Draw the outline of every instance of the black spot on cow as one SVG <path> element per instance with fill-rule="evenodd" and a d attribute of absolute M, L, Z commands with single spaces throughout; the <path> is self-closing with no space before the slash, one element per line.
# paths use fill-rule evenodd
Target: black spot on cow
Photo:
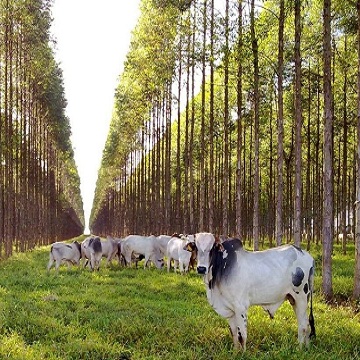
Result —
<path fill-rule="evenodd" d="M 89 242 L 89 247 L 92 247 L 94 251 L 95 252 L 97 253 L 102 251 L 102 247 L 100 238 L 98 237 L 94 237 L 96 238 L 91 238 Z"/>
<path fill-rule="evenodd" d="M 308 283 L 311 284 L 312 284 L 312 280 L 314 276 L 314 265 L 310 268 L 309 272 Z"/>
<path fill-rule="evenodd" d="M 294 274 L 293 272 L 292 275 L 292 281 L 293 285 L 297 287 L 300 286 L 304 278 L 304 274 L 303 270 L 299 267 L 297 267 Z"/>
<path fill-rule="evenodd" d="M 242 248 L 242 244 L 241 240 L 237 239 L 230 239 L 223 242 L 224 243 L 215 242 L 210 252 L 210 261 L 209 268 L 212 272 L 212 278 L 208 285 L 210 289 L 219 281 L 230 274 L 233 267 L 236 262 L 236 251 Z"/>
<path fill-rule="evenodd" d="M 309 289 L 308 284 L 307 282 L 304 286 L 304 290 L 303 288 L 305 294 L 307 294 Z"/>
<path fill-rule="evenodd" d="M 244 344 L 244 340 L 241 333 L 239 326 L 238 329 L 238 340 L 242 347 Z"/>

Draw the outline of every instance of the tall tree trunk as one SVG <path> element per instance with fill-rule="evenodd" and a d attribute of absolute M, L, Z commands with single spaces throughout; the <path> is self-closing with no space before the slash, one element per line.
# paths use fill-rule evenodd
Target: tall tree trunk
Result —
<path fill-rule="evenodd" d="M 358 57 L 357 82 L 357 137 L 356 160 L 356 190 L 355 221 L 356 225 L 355 232 L 355 261 L 354 282 L 353 299 L 360 299 L 360 0 L 357 0 L 357 19 L 358 23 L 357 46 Z"/>
<path fill-rule="evenodd" d="M 227 236 L 229 232 L 229 221 L 228 217 L 229 211 L 229 199 L 229 187 L 228 189 L 229 181 L 229 90 L 228 86 L 229 78 L 229 0 L 226 0 L 225 4 L 225 33 L 224 66 L 224 132 L 223 142 L 224 140 L 223 151 L 224 164 L 223 171 L 223 182 L 222 205 L 222 235 Z"/>
<path fill-rule="evenodd" d="M 200 151 L 200 183 L 199 216 L 199 231 L 205 231 L 205 216 L 206 212 L 205 205 L 205 166 L 206 162 L 205 157 L 205 148 L 206 144 L 205 139 L 205 122 L 206 84 L 206 48 L 207 44 L 206 40 L 207 36 L 207 0 L 204 0 L 203 9 L 203 36 L 202 59 L 202 76 L 201 99 L 201 124 Z"/>
<path fill-rule="evenodd" d="M 254 248 L 255 251 L 259 249 L 259 209 L 260 187 L 259 162 L 259 73 L 258 50 L 258 44 L 255 31 L 255 1 L 253 0 L 251 2 L 251 9 L 250 13 L 251 19 L 251 38 L 253 58 L 254 76 L 254 100 L 253 98 L 254 106 L 254 198 L 253 221 L 253 226 Z"/>
<path fill-rule="evenodd" d="M 295 186 L 294 217 L 294 242 L 296 246 L 300 246 L 301 240 L 301 233 L 302 213 L 301 209 L 302 199 L 302 166 L 301 162 L 302 150 L 301 134 L 302 126 L 302 117 L 301 94 L 301 56 L 300 51 L 301 29 L 301 0 L 295 0 L 295 74 Z"/>
<path fill-rule="evenodd" d="M 179 60 L 178 69 L 178 82 L 177 105 L 177 132 L 176 137 L 177 141 L 176 152 L 176 197 L 175 201 L 176 217 L 176 226 L 178 229 L 182 229 L 182 213 L 181 190 L 181 145 L 180 147 L 181 141 L 181 98 L 182 94 L 181 90 L 182 84 L 182 44 L 183 44 L 182 40 L 182 36 L 180 36 L 179 44 L 178 49 L 178 62 Z"/>
<path fill-rule="evenodd" d="M 324 173 L 324 187 L 323 232 L 323 265 L 323 273 L 322 288 L 326 300 L 330 300 L 333 296 L 332 279 L 332 259 L 333 225 L 333 161 L 333 122 L 331 73 L 331 0 L 324 0 L 324 12 L 323 16 L 324 24 L 323 54 L 324 58 L 323 68 L 324 74 L 323 82 L 324 90 Z"/>
<path fill-rule="evenodd" d="M 184 175 L 183 198 L 184 202 L 183 213 L 184 220 L 183 225 L 183 229 L 185 233 L 189 233 L 190 230 L 189 225 L 189 211 L 190 207 L 189 200 L 189 195 L 190 191 L 189 186 L 189 179 L 190 145 L 189 137 L 190 113 L 190 109 L 189 105 L 190 101 L 190 84 L 191 62 L 192 55 L 191 52 L 191 34 L 189 33 L 187 37 L 187 56 L 186 71 L 187 75 L 186 80 L 186 97 L 185 120 L 185 128 L 184 151 Z"/>
<path fill-rule="evenodd" d="M 209 118 L 209 140 L 210 146 L 209 153 L 209 188 L 208 192 L 209 194 L 208 198 L 209 210 L 209 231 L 214 233 L 214 168 L 214 70 L 214 30 L 214 0 L 211 0 L 211 9 L 210 32 L 210 96 L 209 103 L 210 101 Z"/>
<path fill-rule="evenodd" d="M 284 191 L 283 174 L 284 152 L 284 128 L 283 121 L 284 123 L 283 114 L 283 80 L 284 62 L 283 58 L 284 46 L 284 0 L 280 0 L 279 28 L 278 37 L 278 110 L 277 131 L 278 135 L 277 154 L 277 188 L 276 211 L 276 219 L 275 234 L 277 246 L 281 245 L 283 236 L 283 197 Z"/>
<path fill-rule="evenodd" d="M 306 173 L 306 186 L 305 193 L 306 191 L 305 202 L 305 223 L 306 235 L 305 240 L 307 240 L 307 250 L 310 250 L 310 245 L 313 235 L 313 230 L 311 220 L 314 218 L 310 215 L 313 214 L 311 203 L 311 157 L 312 159 L 311 150 L 311 103 L 310 99 L 311 95 L 311 63 L 309 60 L 308 75 L 308 99 L 309 97 L 308 105 L 307 128 L 307 150 Z"/>
<path fill-rule="evenodd" d="M 171 179 L 171 121 L 171 103 L 172 99 L 171 84 L 170 82 L 167 86 L 166 114 L 166 134 L 165 143 L 166 141 L 165 150 L 165 196 L 165 232 L 168 234 L 171 230 Z"/>
<path fill-rule="evenodd" d="M 350 207 L 348 206 L 347 187 L 347 181 L 348 177 L 347 170 L 347 146 L 348 138 L 347 108 L 348 104 L 347 103 L 347 69 L 345 66 L 344 71 L 343 99 L 343 152 L 342 167 L 342 171 L 341 202 L 341 208 L 342 213 L 341 220 L 341 231 L 343 235 L 342 244 L 342 250 L 344 255 L 346 254 L 347 232 L 347 213 L 350 212 Z M 346 56 L 347 50 L 347 37 L 345 34 L 344 43 L 344 51 Z"/>
<path fill-rule="evenodd" d="M 191 39 L 191 108 L 190 125 L 189 148 L 188 146 L 189 154 L 188 162 L 189 166 L 189 226 L 188 233 L 195 233 L 195 199 L 194 176 L 194 159 L 193 150 L 194 138 L 195 116 L 195 42 L 196 20 L 196 1 L 193 1 L 193 12 L 192 23 L 193 29 Z"/>
<path fill-rule="evenodd" d="M 242 29 L 242 0 L 239 0 L 238 5 L 238 36 L 237 61 L 238 65 L 237 74 L 237 155 L 236 178 L 236 236 L 242 239 L 242 160 L 242 108 L 241 110 L 242 104 L 242 48 L 243 44 Z"/>

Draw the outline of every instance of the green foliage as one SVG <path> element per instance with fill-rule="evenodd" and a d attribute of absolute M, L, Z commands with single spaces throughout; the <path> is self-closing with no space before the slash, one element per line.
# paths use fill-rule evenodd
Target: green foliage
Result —
<path fill-rule="evenodd" d="M 52 0 L 7 0 L 0 2 L 0 134 L 1 143 L 0 154 L 6 169 L 2 176 L 5 184 L 16 183 L 16 194 L 10 198 L 3 200 L 3 213 L 10 213 L 10 208 L 22 209 L 10 216 L 12 223 L 11 227 L 16 228 L 17 234 L 13 231 L 7 234 L 6 224 L 3 227 L 1 244 L 14 242 L 24 241 L 24 247 L 32 247 L 36 244 L 50 241 L 55 238 L 63 238 L 65 232 L 72 228 L 67 213 L 72 212 L 76 233 L 81 233 L 84 226 L 83 205 L 80 192 L 80 181 L 72 147 L 70 122 L 66 114 L 66 104 L 62 71 L 55 59 L 50 33 Z M 37 226 L 35 238 L 31 235 L 23 236 L 32 231 L 25 227 L 30 223 Z M 3 185 L 3 193 L 12 193 L 11 185 Z"/>
<path fill-rule="evenodd" d="M 276 314 L 274 320 L 270 320 L 261 308 L 251 307 L 248 318 L 248 348 L 246 354 L 236 354 L 232 348 L 232 343 L 226 320 L 217 315 L 207 302 L 204 285 L 201 277 L 193 272 L 185 276 L 151 268 L 151 270 L 118 268 L 117 263 L 93 273 L 85 269 L 61 267 L 57 276 L 52 269 L 49 275 L 46 270 L 49 248 L 45 247 L 28 253 L 20 254 L 0 263 L 0 358 L 13 360 L 64 359 L 127 359 L 197 359 L 201 360 L 242 359 L 354 359 L 360 356 L 360 328 L 358 323 L 359 303 L 344 303 L 351 293 L 351 283 L 353 275 L 353 263 L 350 256 L 341 256 L 336 246 L 334 260 L 334 288 L 339 300 L 332 304 L 325 304 L 319 290 L 321 279 L 321 253 L 314 249 L 313 254 L 316 260 L 316 288 L 314 312 L 318 339 L 306 350 L 298 350 L 296 320 L 291 306 L 287 303 L 283 304 Z M 349 246 L 349 254 L 354 247 Z"/>

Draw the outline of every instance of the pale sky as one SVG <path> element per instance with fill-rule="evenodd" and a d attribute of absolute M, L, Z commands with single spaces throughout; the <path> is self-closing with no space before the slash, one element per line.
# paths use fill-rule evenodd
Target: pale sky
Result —
<path fill-rule="evenodd" d="M 140 13 L 139 8 L 140 0 L 55 0 L 52 11 L 53 20 L 52 33 L 57 42 L 56 49 L 56 58 L 63 70 L 65 90 L 65 96 L 68 102 L 66 113 L 70 120 L 72 133 L 71 139 L 75 154 L 75 158 L 81 182 L 81 190 L 84 206 L 86 226 L 85 233 L 89 233 L 88 222 L 91 210 L 97 177 L 103 151 L 109 128 L 114 101 L 114 93 L 117 83 L 118 77 L 123 70 L 123 64 L 129 49 L 131 33 L 135 26 Z"/>

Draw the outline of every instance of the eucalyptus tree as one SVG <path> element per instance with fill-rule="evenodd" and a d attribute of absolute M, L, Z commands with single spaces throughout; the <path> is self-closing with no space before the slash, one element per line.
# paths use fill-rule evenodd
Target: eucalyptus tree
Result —
<path fill-rule="evenodd" d="M 357 0 L 356 4 L 357 14 L 357 81 L 357 116 L 356 129 L 357 133 L 356 150 L 356 197 L 355 210 L 356 208 L 355 217 L 355 260 L 354 283 L 354 288 L 352 296 L 356 299 L 360 298 L 360 0 Z"/>
<path fill-rule="evenodd" d="M 302 105 L 301 82 L 301 53 L 300 49 L 301 33 L 301 0 L 295 0 L 295 16 L 294 14 L 295 22 L 294 28 L 295 34 L 295 47 L 294 51 L 295 67 L 295 142 L 295 183 L 294 206 L 294 239 L 295 245 L 300 246 L 301 241 L 302 213 L 301 209 L 302 203 L 302 140 L 301 142 L 302 134 Z"/>
<path fill-rule="evenodd" d="M 121 77 L 115 98 L 116 124 L 110 129 L 114 141 L 122 142 L 112 148 L 100 171 L 94 204 L 93 224 L 107 223 L 110 229 L 115 229 L 112 218 L 116 212 L 124 225 L 116 227 L 116 231 L 125 232 L 131 229 L 146 233 L 154 231 L 208 230 L 217 234 L 235 234 L 253 240 L 256 247 L 275 235 L 277 244 L 285 240 L 300 243 L 303 225 L 308 238 L 307 246 L 311 248 L 313 239 L 319 244 L 323 237 L 332 243 L 329 228 L 340 211 L 342 225 L 351 217 L 343 210 L 355 201 L 355 177 L 354 166 L 356 97 L 355 84 L 355 54 L 351 50 L 355 45 L 355 31 L 350 29 L 354 12 L 348 3 L 336 1 L 332 23 L 334 31 L 327 53 L 332 61 L 324 64 L 322 22 L 323 3 L 318 0 L 303 2 L 268 1 L 258 8 L 255 1 L 247 7 L 242 1 L 200 0 L 186 3 L 156 0 L 143 2 L 144 15 L 135 31 L 125 70 Z M 331 203 L 328 196 L 329 179 L 334 182 L 337 195 Z M 326 95 L 324 99 L 322 85 L 325 68 Z M 160 47 L 157 31 L 168 46 Z M 328 176 L 333 162 L 337 170 Z M 327 227 L 322 227 L 322 217 L 327 220 Z M 196 93 L 197 85 L 201 83 L 200 92 Z M 168 20 L 172 25 L 165 32 Z M 155 223 L 154 212 L 158 217 Z"/>
<path fill-rule="evenodd" d="M 284 193 L 283 184 L 283 169 L 284 157 L 283 153 L 284 131 L 284 115 L 283 92 L 283 88 L 284 54 L 284 23 L 285 21 L 284 0 L 280 0 L 279 18 L 278 35 L 278 62 L 277 66 L 278 102 L 277 129 L 277 189 L 276 212 L 276 244 L 279 246 L 282 242 L 283 233 L 282 229 L 283 225 L 283 191 Z"/>
<path fill-rule="evenodd" d="M 1 157 L 0 176 L 1 227 L 0 234 L 0 256 L 11 256 L 13 249 L 23 251 L 33 247 L 82 233 L 84 224 L 82 202 L 80 194 L 79 181 L 70 139 L 71 132 L 68 118 L 64 114 L 66 105 L 61 71 L 54 59 L 53 51 L 50 44 L 51 2 L 46 0 L 29 0 L 22 2 L 11 0 L 0 1 L 0 153 Z"/>
<path fill-rule="evenodd" d="M 254 77 L 253 81 L 254 85 L 253 103 L 254 109 L 254 181 L 254 199 L 253 222 L 253 230 L 254 246 L 254 250 L 259 250 L 259 212 L 260 190 L 260 180 L 259 157 L 259 145 L 260 147 L 259 138 L 259 103 L 260 99 L 259 94 L 259 69 L 258 46 L 258 41 L 255 28 L 255 1 L 253 0 L 251 2 L 250 18 L 251 26 L 251 40 L 253 57 Z"/>
<path fill-rule="evenodd" d="M 242 61 L 243 39 L 243 2 L 240 0 L 238 3 L 238 31 L 237 35 L 238 39 L 237 44 L 237 55 L 236 59 L 238 65 L 237 70 L 237 101 L 236 105 L 237 109 L 237 130 L 236 153 L 236 224 L 236 229 L 235 233 L 241 240 L 243 231 L 242 230 L 242 201 L 243 203 L 242 194 L 242 188 L 243 190 L 242 181 L 242 105 L 243 101 L 242 90 L 242 82 L 243 70 Z"/>
<path fill-rule="evenodd" d="M 323 52 L 323 67 L 324 75 L 323 79 L 324 93 L 324 181 L 324 187 L 323 242 L 323 263 L 322 272 L 323 276 L 322 283 L 322 288 L 326 299 L 331 299 L 333 295 L 332 282 L 332 271 L 333 229 L 333 167 L 333 137 L 332 89 L 331 82 L 332 78 L 331 55 L 331 0 L 324 0 L 323 27 L 324 25 Z"/>

